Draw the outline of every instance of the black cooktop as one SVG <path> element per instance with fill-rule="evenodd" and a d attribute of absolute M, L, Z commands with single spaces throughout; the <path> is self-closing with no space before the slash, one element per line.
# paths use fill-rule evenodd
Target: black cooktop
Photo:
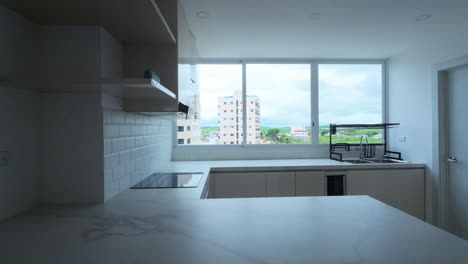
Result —
<path fill-rule="evenodd" d="M 162 188 L 193 188 L 197 187 L 203 173 L 199 172 L 183 172 L 179 173 L 155 173 L 146 178 L 137 184 L 131 187 L 131 189 L 139 189 Z"/>

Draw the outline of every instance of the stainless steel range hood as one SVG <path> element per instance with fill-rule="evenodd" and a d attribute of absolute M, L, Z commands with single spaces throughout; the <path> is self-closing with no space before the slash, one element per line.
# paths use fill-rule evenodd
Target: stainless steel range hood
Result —
<path fill-rule="evenodd" d="M 155 92 L 156 94 L 152 96 L 147 96 L 147 91 L 143 92 L 139 97 L 124 97 L 124 110 L 130 112 L 137 112 L 150 115 L 167 116 L 171 116 L 188 115 L 192 110 L 187 103 L 179 101 L 180 97 L 173 92 L 161 84 L 159 76 L 155 73 L 147 69 L 144 73 L 144 80 L 148 80 L 142 89 L 149 88 Z M 139 87 L 133 84 L 131 87 L 132 94 L 134 95 Z"/>

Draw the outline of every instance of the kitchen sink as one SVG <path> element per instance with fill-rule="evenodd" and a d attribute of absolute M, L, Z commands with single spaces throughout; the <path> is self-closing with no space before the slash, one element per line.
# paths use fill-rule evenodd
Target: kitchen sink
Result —
<path fill-rule="evenodd" d="M 383 158 L 381 159 L 368 159 L 368 161 L 375 163 L 407 163 L 407 161 L 404 161 L 392 159 L 387 159 Z"/>
<path fill-rule="evenodd" d="M 387 159 L 384 158 L 380 159 L 345 159 L 342 161 L 347 162 L 354 164 L 364 164 L 381 163 L 406 163 L 406 161 L 395 160 L 393 159 Z"/>
<path fill-rule="evenodd" d="M 356 164 L 365 164 L 372 163 L 374 162 L 362 159 L 345 159 L 342 161 L 351 163 Z"/>

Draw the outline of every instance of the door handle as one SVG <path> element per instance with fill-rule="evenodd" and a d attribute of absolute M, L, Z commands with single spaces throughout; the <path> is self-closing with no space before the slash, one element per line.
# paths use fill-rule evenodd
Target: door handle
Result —
<path fill-rule="evenodd" d="M 448 162 L 452 163 L 456 163 L 457 161 L 457 159 L 456 158 L 452 156 L 453 157 L 449 157 L 448 160 Z"/>

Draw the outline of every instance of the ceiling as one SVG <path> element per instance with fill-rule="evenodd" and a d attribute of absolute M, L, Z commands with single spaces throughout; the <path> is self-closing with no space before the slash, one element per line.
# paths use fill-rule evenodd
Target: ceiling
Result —
<path fill-rule="evenodd" d="M 468 23 L 468 0 L 310 0 L 181 0 L 190 27 L 196 39 L 201 58 L 387 58 L 415 47 L 427 45 L 427 43 L 454 40 L 467 33 Z M 424 14 L 431 14 L 432 18 L 422 21 L 416 21 L 417 17 Z M 207 13 L 209 18 L 201 18 L 196 14 L 201 11 Z"/>

